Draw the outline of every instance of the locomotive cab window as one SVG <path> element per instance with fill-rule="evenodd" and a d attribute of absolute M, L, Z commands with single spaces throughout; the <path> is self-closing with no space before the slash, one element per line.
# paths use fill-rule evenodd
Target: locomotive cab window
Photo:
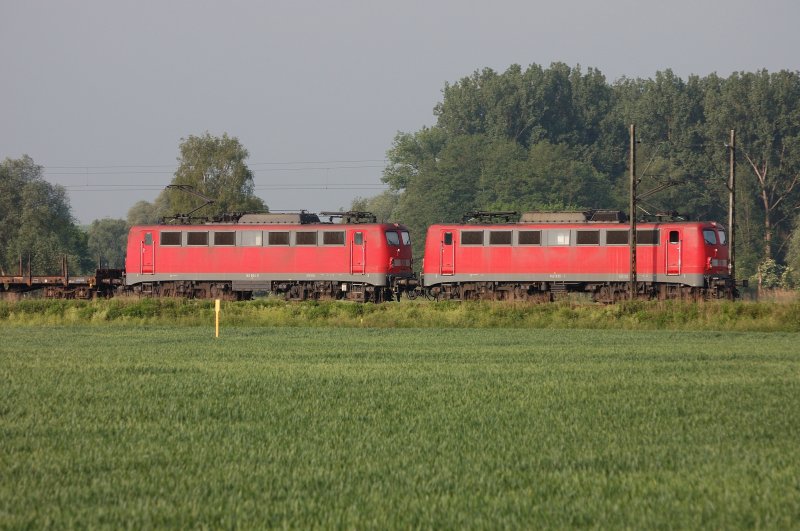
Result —
<path fill-rule="evenodd" d="M 364 240 L 362 232 L 357 232 L 355 233 L 354 234 L 353 243 L 356 245 L 363 245 Z"/>
<path fill-rule="evenodd" d="M 483 231 L 461 231 L 461 245 L 483 245 Z"/>
<path fill-rule="evenodd" d="M 443 237 L 443 241 L 444 245 L 452 245 L 453 241 L 453 234 L 450 232 L 446 232 Z"/>
<path fill-rule="evenodd" d="M 323 245 L 344 245 L 345 239 L 345 233 L 340 231 L 335 232 L 323 232 Z"/>
<path fill-rule="evenodd" d="M 669 243 L 672 244 L 676 244 L 680 243 L 680 238 L 679 231 L 674 230 L 669 232 Z"/>
<path fill-rule="evenodd" d="M 725 230 L 720 227 L 718 230 L 719 241 L 720 245 L 726 245 L 727 243 L 726 233 Z"/>
<path fill-rule="evenodd" d="M 386 237 L 386 241 L 389 246 L 400 246 L 400 238 L 397 232 L 393 231 L 388 231 L 385 233 Z"/>
<path fill-rule="evenodd" d="M 402 231 L 400 232 L 401 236 L 402 245 L 407 246 L 411 244 L 410 240 L 410 236 L 408 231 Z"/>
<path fill-rule="evenodd" d="M 187 232 L 187 245 L 194 246 L 207 246 L 209 241 L 209 237 L 208 232 Z"/>
<path fill-rule="evenodd" d="M 600 230 L 576 230 L 576 245 L 599 245 L 600 239 Z"/>
<path fill-rule="evenodd" d="M 268 233 L 268 245 L 281 245 L 285 246 L 290 244 L 289 232 L 272 232 L 272 231 Z"/>
<path fill-rule="evenodd" d="M 518 237 L 518 241 L 519 245 L 541 245 L 541 231 L 519 231 Z"/>
<path fill-rule="evenodd" d="M 226 231 L 224 232 L 214 232 L 214 236 L 213 240 L 215 246 L 231 246 L 235 245 L 235 232 L 231 231 Z"/>
<path fill-rule="evenodd" d="M 296 245 L 305 245 L 312 246 L 317 244 L 317 232 L 301 232 L 296 232 L 295 241 Z"/>
<path fill-rule="evenodd" d="M 153 244 L 153 238 L 152 233 L 148 232 L 146 234 L 145 232 L 144 244 L 149 246 Z"/>
<path fill-rule="evenodd" d="M 511 245 L 512 237 L 511 239 L 512 233 L 511 231 L 490 231 L 489 238 L 489 245 Z"/>
<path fill-rule="evenodd" d="M 713 245 L 717 245 L 716 232 L 712 229 L 703 229 L 703 236 L 706 244 Z"/>
<path fill-rule="evenodd" d="M 160 245 L 165 246 L 181 246 L 181 232 L 160 232 Z"/>

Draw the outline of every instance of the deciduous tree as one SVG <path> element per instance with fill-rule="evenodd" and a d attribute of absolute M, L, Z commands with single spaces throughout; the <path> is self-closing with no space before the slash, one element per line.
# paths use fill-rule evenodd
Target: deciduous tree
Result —
<path fill-rule="evenodd" d="M 89 254 L 96 259 L 98 263 L 111 268 L 124 268 L 128 226 L 125 220 L 105 218 L 100 220 L 96 220 L 87 228 Z"/>
<path fill-rule="evenodd" d="M 0 165 L 0 228 L 0 269 L 8 274 L 17 273 L 20 257 L 26 268 L 29 260 L 32 272 L 39 274 L 59 274 L 62 257 L 67 256 L 69 269 L 73 272 L 86 272 L 92 265 L 87 253 L 86 234 L 77 227 L 71 213 L 69 201 L 64 188 L 47 182 L 42 178 L 42 168 L 27 155 L 17 159 L 5 159 Z"/>
<path fill-rule="evenodd" d="M 224 213 L 262 211 L 268 209 L 263 201 L 254 194 L 254 183 L 253 174 L 245 162 L 249 154 L 236 137 L 230 137 L 225 133 L 219 138 L 206 133 L 201 136 L 191 135 L 181 141 L 179 163 L 172 184 L 190 186 L 197 192 L 213 200 L 213 204 L 198 211 L 197 215 L 210 216 Z M 203 204 L 202 199 L 178 190 L 167 190 L 166 194 L 168 206 L 175 214 L 188 214 Z"/>

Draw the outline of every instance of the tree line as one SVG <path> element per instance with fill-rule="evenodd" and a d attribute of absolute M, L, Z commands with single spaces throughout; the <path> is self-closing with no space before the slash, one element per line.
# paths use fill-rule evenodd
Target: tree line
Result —
<path fill-rule="evenodd" d="M 24 272 L 29 265 L 33 274 L 59 274 L 62 256 L 67 256 L 69 270 L 74 273 L 89 273 L 96 267 L 123 268 L 128 229 L 133 225 L 156 223 L 165 218 L 176 215 L 186 215 L 202 207 L 197 216 L 213 216 L 229 212 L 267 211 L 266 203 L 254 195 L 253 173 L 246 165 L 248 153 L 237 138 L 223 134 L 220 138 L 206 133 L 199 136 L 192 135 L 180 141 L 178 167 L 170 184 L 190 187 L 198 195 L 171 188 L 163 191 L 153 202 L 139 201 L 127 212 L 127 219 L 96 219 L 87 227 L 79 227 L 73 217 L 65 188 L 46 182 L 43 169 L 27 156 L 16 159 L 5 159 L 0 165 L 0 234 L 0 275 L 17 275 L 21 259 Z M 215 201 L 208 205 L 198 196 L 205 196 Z"/>
<path fill-rule="evenodd" d="M 442 101 L 435 105 L 436 124 L 411 133 L 399 132 L 394 139 L 382 179 L 391 188 L 380 196 L 360 199 L 353 206 L 379 211 L 380 217 L 408 224 L 416 240 L 417 256 L 422 249 L 425 227 L 436 222 L 458 220 L 470 210 L 549 210 L 603 208 L 627 210 L 629 187 L 628 176 L 629 124 L 637 125 L 637 172 L 640 196 L 659 190 L 640 202 L 639 219 L 663 212 L 676 212 L 685 219 L 727 221 L 730 130 L 736 130 L 737 218 L 737 268 L 739 277 L 778 278 L 773 283 L 789 285 L 800 268 L 800 77 L 799 72 L 739 72 L 724 78 L 714 74 L 681 79 L 668 69 L 649 79 L 623 78 L 610 84 L 599 71 L 556 63 L 547 68 L 534 64 L 525 69 L 515 64 L 502 73 L 487 68 L 444 86 Z"/>
<path fill-rule="evenodd" d="M 610 84 L 600 71 L 554 63 L 548 67 L 513 65 L 502 73 L 486 68 L 443 87 L 442 98 L 434 107 L 435 125 L 412 132 L 398 132 L 390 146 L 382 178 L 390 189 L 376 197 L 356 198 L 350 208 L 375 212 L 381 220 L 404 222 L 412 231 L 416 257 L 422 255 L 426 226 L 436 222 L 460 220 L 464 213 L 473 210 L 549 210 L 606 208 L 626 210 L 628 201 L 628 127 L 636 123 L 639 194 L 660 190 L 640 201 L 639 218 L 672 211 L 687 219 L 727 221 L 727 185 L 730 130 L 736 130 L 737 216 L 737 271 L 739 277 L 753 277 L 770 286 L 800 284 L 800 73 L 788 71 L 738 72 L 724 78 L 714 74 L 681 79 L 668 69 L 648 79 L 622 78 Z M 89 271 L 101 257 L 109 267 L 122 267 L 127 227 L 176 214 L 188 215 L 204 203 L 197 196 L 174 189 L 165 190 L 153 202 L 139 201 L 129 211 L 126 219 L 95 220 L 88 228 L 75 225 L 64 188 L 45 182 L 42 169 L 28 157 L 0 162 L 0 273 L 16 272 L 19 256 L 31 257 L 32 270 L 44 274 L 66 254 L 72 271 Z M 248 152 L 235 137 L 205 134 L 181 139 L 177 168 L 171 184 L 185 185 L 215 201 L 197 215 L 268 210 L 265 202 L 254 195 L 253 176 L 246 163 Z"/>

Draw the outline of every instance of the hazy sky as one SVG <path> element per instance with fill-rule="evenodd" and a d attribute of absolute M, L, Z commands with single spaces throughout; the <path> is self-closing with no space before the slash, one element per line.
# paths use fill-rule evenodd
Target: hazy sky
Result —
<path fill-rule="evenodd" d="M 152 200 L 172 179 L 181 138 L 206 133 L 235 135 L 249 151 L 257 193 L 273 209 L 335 210 L 349 205 L 354 196 L 372 196 L 385 189 L 380 182 L 385 155 L 397 131 L 412 132 L 435 122 L 432 109 L 440 101 L 442 87 L 487 66 L 501 72 L 511 64 L 548 66 L 553 62 L 599 68 L 610 83 L 621 77 L 649 77 L 669 67 L 680 77 L 759 70 L 800 70 L 800 4 L 797 0 L 541 1 L 530 0 L 454 1 L 234 1 L 109 0 L 75 1 L 0 0 L 0 159 L 28 154 L 45 169 L 45 179 L 68 187 L 74 215 L 83 224 L 102 217 L 124 218 L 136 200 Z"/>

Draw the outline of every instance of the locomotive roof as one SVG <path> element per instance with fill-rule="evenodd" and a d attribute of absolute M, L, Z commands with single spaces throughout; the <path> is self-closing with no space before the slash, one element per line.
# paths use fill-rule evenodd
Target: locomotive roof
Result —
<path fill-rule="evenodd" d="M 489 211 L 474 211 L 466 213 L 462 219 L 461 224 L 467 225 L 524 224 L 627 224 L 630 220 L 627 214 L 621 210 L 598 209 L 590 209 L 583 211 L 532 211 L 521 213 L 510 211 L 493 212 Z M 655 220 L 639 220 L 638 223 L 682 223 L 691 221 L 678 216 L 678 212 L 654 213 Z"/>
<path fill-rule="evenodd" d="M 297 213 L 271 213 L 245 214 L 238 219 L 238 224 L 305 224 L 320 223 L 319 217 L 315 214 L 303 212 Z"/>
<path fill-rule="evenodd" d="M 622 223 L 627 221 L 627 217 L 624 212 L 616 210 L 590 210 L 586 211 L 575 211 L 557 212 L 535 211 L 523 213 L 519 222 L 528 223 L 579 223 L 583 222 L 592 223 Z"/>
<path fill-rule="evenodd" d="M 231 213 L 225 214 L 211 218 L 198 218 L 185 215 L 178 215 L 162 219 L 158 224 L 163 225 L 201 225 L 224 224 L 247 225 L 290 225 L 333 224 L 333 219 L 337 217 L 341 220 L 340 224 L 378 224 L 377 216 L 370 212 L 355 211 L 341 212 L 323 212 L 319 214 L 311 213 L 303 210 L 298 212 Z M 321 221 L 320 216 L 328 217 L 328 221 Z"/>
<path fill-rule="evenodd" d="M 629 222 L 589 221 L 583 220 L 579 221 L 516 221 L 496 223 L 463 222 L 445 223 L 437 223 L 429 225 L 427 229 L 444 227 L 463 228 L 468 231 L 470 227 L 483 230 L 495 228 L 505 230 L 517 228 L 534 227 L 544 229 L 551 227 L 555 229 L 567 227 L 574 228 L 613 228 L 618 227 L 624 229 L 629 227 Z M 642 227 L 669 226 L 681 225 L 692 226 L 712 226 L 724 229 L 724 225 L 712 220 L 652 220 L 650 221 L 637 221 L 637 226 Z"/>
<path fill-rule="evenodd" d="M 513 223 L 517 220 L 521 223 L 579 223 L 624 222 L 628 219 L 625 213 L 619 210 L 591 209 L 583 211 L 531 211 L 520 214 L 516 211 L 483 211 L 479 210 L 468 212 L 462 218 L 462 223 Z"/>

